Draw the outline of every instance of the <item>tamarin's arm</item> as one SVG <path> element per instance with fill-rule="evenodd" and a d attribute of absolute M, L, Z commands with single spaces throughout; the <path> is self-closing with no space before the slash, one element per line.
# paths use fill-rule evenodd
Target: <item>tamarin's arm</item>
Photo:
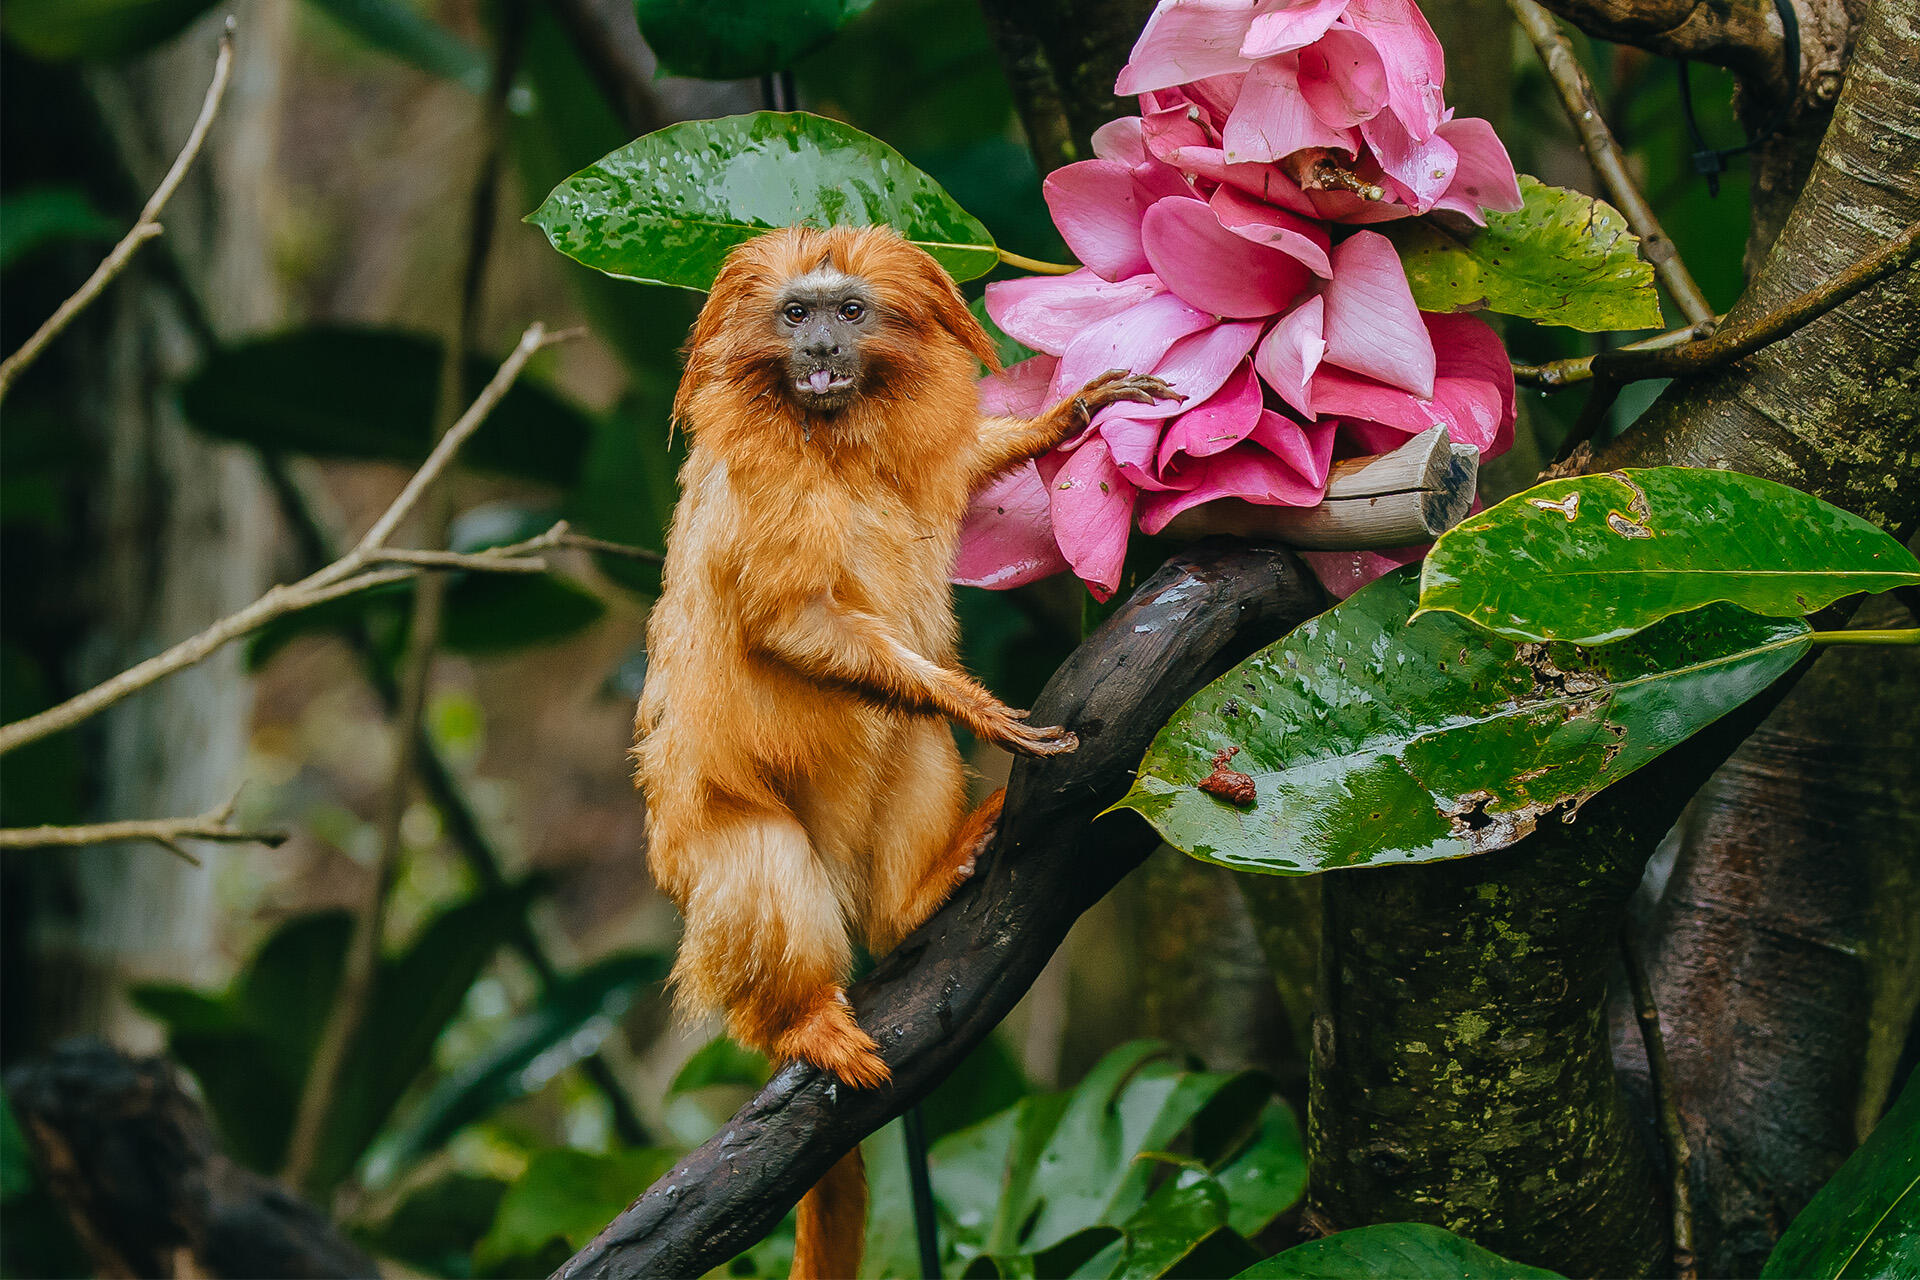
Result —
<path fill-rule="evenodd" d="M 977 737 L 1032 755 L 1053 755 L 1073 750 L 1078 740 L 1064 728 L 1029 725 L 1024 713 L 1008 707 L 965 674 L 934 663 L 905 644 L 878 616 L 841 605 L 829 592 L 821 592 L 796 609 L 774 612 L 747 623 L 748 640 L 756 649 L 819 682 L 846 688 L 880 705 L 923 714 L 941 714 L 961 724 Z"/>
<path fill-rule="evenodd" d="M 1112 370 L 1092 380 L 1075 395 L 1065 398 L 1035 418 L 989 417 L 982 421 L 972 469 L 976 486 L 1027 459 L 1052 449 L 1085 427 L 1096 410 L 1123 400 L 1149 404 L 1161 399 L 1183 400 L 1161 379 Z"/>

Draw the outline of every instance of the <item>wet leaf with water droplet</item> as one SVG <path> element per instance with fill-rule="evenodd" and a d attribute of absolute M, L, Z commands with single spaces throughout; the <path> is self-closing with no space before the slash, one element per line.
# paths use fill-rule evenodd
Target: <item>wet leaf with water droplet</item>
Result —
<path fill-rule="evenodd" d="M 1566 818 L 1591 795 L 1641 767 L 1763 689 L 1810 649 L 1805 622 L 1762 619 L 1723 604 L 1665 621 L 1630 640 L 1602 647 L 1514 643 L 1444 612 L 1411 620 L 1418 578 L 1411 567 L 1381 579 L 1225 674 L 1178 711 L 1155 739 L 1127 796 L 1115 806 L 1140 812 L 1169 843 L 1197 857 L 1240 869 L 1286 874 L 1467 856 L 1512 845 L 1550 813 Z M 1202 791 L 1219 751 L 1238 746 L 1234 766 L 1254 779 L 1255 804 L 1241 808 Z"/>
<path fill-rule="evenodd" d="M 848 125 L 805 113 L 761 113 L 677 124 L 634 140 L 561 183 L 527 220 L 541 227 L 560 252 L 612 276 L 695 289 L 709 288 L 728 250 L 757 235 L 787 225 L 888 225 L 928 252 L 959 281 L 982 275 L 998 264 L 998 250 L 986 228 L 957 204 L 940 185 L 886 144 Z"/>
<path fill-rule="evenodd" d="M 1669 467 L 1580 476 L 1549 481 L 1466 519 L 1439 539 L 1421 569 L 1420 609 L 1455 613 L 1508 638 L 1598 644 L 1625 637 L 1672 615 L 1723 601 L 1769 617 L 1803 617 L 1847 595 L 1920 583 L 1920 561 L 1894 538 L 1858 516 L 1783 485 L 1733 471 Z"/>

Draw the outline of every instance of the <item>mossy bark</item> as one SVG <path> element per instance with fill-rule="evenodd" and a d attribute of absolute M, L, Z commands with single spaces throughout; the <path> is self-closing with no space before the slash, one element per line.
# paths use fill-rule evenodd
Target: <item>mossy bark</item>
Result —
<path fill-rule="evenodd" d="M 1662 1265 L 1664 1193 L 1608 1067 L 1604 977 L 1623 914 L 1623 896 L 1686 799 L 1768 709 L 1750 706 L 1586 808 L 1572 827 L 1548 826 L 1512 851 L 1470 864 L 1340 875 L 1327 881 L 1327 973 L 1312 1099 L 1313 1206 L 1330 1229 L 1409 1217 L 1455 1226 L 1484 1245 L 1571 1274 L 1647 1274 Z M 1733 468 L 1778 480 L 1852 509 L 1905 537 L 1920 511 L 1920 292 L 1911 270 L 1889 280 L 1787 339 L 1718 373 L 1672 385 L 1634 432 L 1586 463 L 1589 470 L 1674 463 Z M 1809 178 L 1735 316 L 1765 311 L 1844 268 L 1920 216 L 1920 16 L 1905 0 L 1881 0 L 1863 23 L 1840 101 Z"/>

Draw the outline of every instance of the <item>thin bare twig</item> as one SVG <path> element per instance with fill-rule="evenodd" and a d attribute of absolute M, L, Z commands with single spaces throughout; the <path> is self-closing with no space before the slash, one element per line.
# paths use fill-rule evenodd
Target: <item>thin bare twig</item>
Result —
<path fill-rule="evenodd" d="M 239 793 L 215 808 L 193 817 L 117 821 L 73 826 L 47 826 L 0 829 L 0 850 L 51 847 L 73 847 L 120 841 L 147 841 L 157 843 L 197 867 L 200 861 L 178 842 L 188 839 L 230 843 L 257 843 L 275 848 L 289 838 L 286 831 L 275 829 L 249 829 L 231 825 Z"/>
<path fill-rule="evenodd" d="M 1593 379 L 1595 352 L 1585 355 L 1531 365 L 1515 364 L 1512 369 L 1516 384 L 1546 391 L 1557 391 Z M 1724 319 L 1723 315 L 1701 325 L 1689 325 L 1661 333 L 1615 349 L 1619 351 L 1655 350 L 1681 346 L 1710 337 Z"/>
<path fill-rule="evenodd" d="M 1642 350 L 1624 347 L 1593 356 L 1594 373 L 1624 380 L 1691 375 L 1737 360 L 1789 335 L 1920 258 L 1920 223 L 1916 223 L 1852 266 L 1800 294 L 1781 307 L 1721 331 L 1702 341 L 1668 348 Z"/>
<path fill-rule="evenodd" d="M 1509 5 L 1539 55 L 1596 174 L 1640 241 L 1641 254 L 1647 259 L 1688 322 L 1695 326 L 1711 321 L 1716 314 L 1696 284 L 1629 171 L 1625 157 L 1602 116 L 1594 90 L 1557 20 L 1534 0 L 1509 0 Z"/>
<path fill-rule="evenodd" d="M 399 673 L 399 695 L 392 719 L 396 748 L 379 818 L 379 846 L 371 882 L 356 915 L 341 978 L 299 1099 L 283 1171 L 283 1180 L 320 1198 L 330 1188 L 314 1184 L 315 1165 L 351 1055 L 363 1040 L 374 999 L 389 900 L 404 860 L 403 819 L 413 793 L 424 713 L 445 605 L 445 579 L 436 575 L 421 582 L 413 598 L 407 648 Z M 434 429 L 437 444 L 428 461 L 457 450 L 464 417 L 456 422 L 467 355 L 475 344 L 480 298 L 493 237 L 501 144 L 506 122 L 505 99 L 516 70 L 526 28 L 528 0 L 510 0 L 502 7 L 500 31 L 481 122 L 484 144 L 470 195 L 462 271 L 442 359 Z M 446 563 L 457 554 L 437 549 L 445 543 L 452 516 L 451 501 L 443 489 L 432 500 L 424 535 L 433 549 L 410 553 L 417 563 Z M 404 515 L 404 505 L 418 500 L 428 486 L 418 476 L 361 543 L 382 544 Z"/>
<path fill-rule="evenodd" d="M 230 16 L 221 37 L 212 79 L 195 123 L 181 152 L 142 210 L 133 228 L 125 235 L 76 292 L 67 299 L 17 351 L 0 363 L 0 400 L 4 398 L 18 377 L 71 322 L 121 273 L 142 246 L 163 233 L 160 214 L 200 152 L 229 84 L 234 48 L 234 22 Z"/>
<path fill-rule="evenodd" d="M 384 544 L 428 486 L 444 471 L 454 454 L 504 396 L 535 351 L 570 334 L 549 335 L 538 322 L 528 328 L 509 357 L 367 535 L 346 556 L 294 583 L 276 585 L 255 601 L 190 638 L 49 709 L 0 728 L 0 754 L 80 722 L 163 677 L 203 660 L 227 643 L 281 617 L 366 588 L 415 576 L 434 566 L 410 563 L 392 564 L 393 550 Z M 459 567 L 496 570 L 511 559 L 505 548 L 468 555 Z"/>
<path fill-rule="evenodd" d="M 1677 1280 L 1697 1280 L 1698 1270 L 1694 1249 L 1694 1219 L 1691 1191 L 1691 1154 L 1681 1121 L 1659 1015 L 1648 976 L 1628 930 L 1623 927 L 1620 948 L 1628 974 L 1636 1016 L 1639 1023 L 1648 1060 L 1650 1082 L 1656 1098 L 1659 1127 L 1670 1158 L 1673 1264 Z"/>

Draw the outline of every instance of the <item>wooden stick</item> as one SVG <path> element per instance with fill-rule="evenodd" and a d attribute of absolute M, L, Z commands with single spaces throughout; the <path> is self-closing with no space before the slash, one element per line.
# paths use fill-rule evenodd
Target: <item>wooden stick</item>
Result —
<path fill-rule="evenodd" d="M 1471 446 L 1451 445 L 1444 427 L 1435 426 L 1391 453 L 1341 461 L 1332 466 L 1325 499 L 1315 507 L 1270 506 L 1229 499 L 1204 504 L 1175 516 L 1164 532 L 1182 540 L 1221 535 L 1275 542 L 1308 550 L 1354 550 L 1402 547 L 1432 541 L 1466 516 L 1476 491 L 1479 452 Z"/>

